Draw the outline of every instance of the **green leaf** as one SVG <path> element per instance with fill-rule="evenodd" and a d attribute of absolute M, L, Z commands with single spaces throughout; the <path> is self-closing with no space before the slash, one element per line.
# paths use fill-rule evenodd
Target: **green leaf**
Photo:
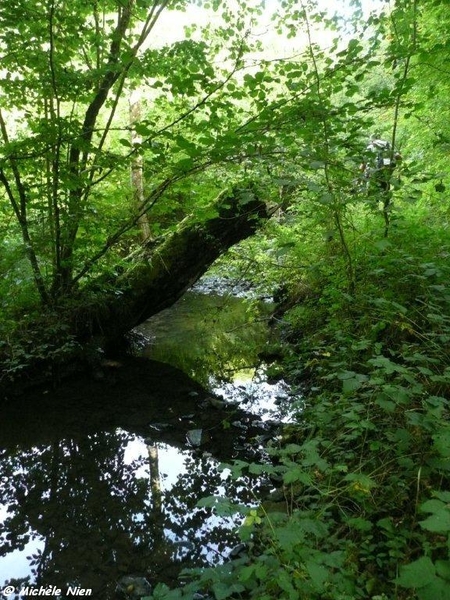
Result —
<path fill-rule="evenodd" d="M 248 469 L 250 474 L 251 473 L 257 475 L 272 473 L 276 472 L 276 468 L 271 465 L 266 464 L 250 463 Z"/>
<path fill-rule="evenodd" d="M 279 527 L 275 529 L 275 538 L 282 549 L 285 551 L 291 552 L 294 547 L 302 543 L 304 536 L 301 531 L 296 528 L 290 526 L 288 527 Z"/>
<path fill-rule="evenodd" d="M 435 512 L 425 520 L 419 522 L 420 526 L 425 529 L 432 532 L 441 533 L 450 531 L 450 509 L 445 507 Z"/>
<path fill-rule="evenodd" d="M 400 575 L 395 580 L 396 584 L 406 588 L 422 588 L 431 582 L 432 582 L 435 577 L 435 567 L 430 558 L 425 556 L 420 558 L 416 561 L 400 568 Z"/>
<path fill-rule="evenodd" d="M 300 531 L 314 535 L 318 539 L 327 537 L 329 532 L 327 528 L 324 523 L 317 519 L 303 518 L 298 522 L 298 527 Z"/>
<path fill-rule="evenodd" d="M 431 499 L 426 501 L 420 505 L 420 512 L 434 513 L 443 509 L 445 506 L 444 502 L 439 499 Z"/>
<path fill-rule="evenodd" d="M 292 468 L 287 471 L 283 476 L 283 480 L 284 484 L 289 484 L 298 482 L 302 483 L 306 485 L 311 485 L 311 479 L 310 475 L 306 471 L 299 468 Z"/>
<path fill-rule="evenodd" d="M 349 473 L 344 477 L 344 481 L 348 481 L 352 483 L 351 488 L 354 491 L 368 494 L 372 488 L 376 487 L 376 483 L 373 479 L 366 475 L 362 473 Z"/>
<path fill-rule="evenodd" d="M 317 563 L 312 560 L 306 562 L 305 566 L 308 573 L 315 585 L 319 590 L 322 590 L 325 583 L 328 577 L 328 570 L 324 566 Z"/>
<path fill-rule="evenodd" d="M 383 251 L 383 252 L 391 247 L 391 245 L 392 245 L 390 241 L 386 239 L 382 239 L 384 240 L 378 240 L 374 245 L 377 249 Z"/>
<path fill-rule="evenodd" d="M 152 594 L 151 598 L 154 600 L 177 600 L 182 597 L 182 589 L 177 589 L 171 590 L 166 584 L 158 583 L 155 588 Z"/>
<path fill-rule="evenodd" d="M 432 581 L 427 585 L 417 590 L 417 596 L 419 600 L 449 600 L 449 582 L 438 577 L 434 577 Z"/>
<path fill-rule="evenodd" d="M 239 581 L 243 582 L 247 582 L 252 579 L 253 579 L 258 576 L 257 573 L 257 566 L 253 564 L 251 565 L 242 567 L 239 571 L 238 576 Z"/>
<path fill-rule="evenodd" d="M 433 491 L 433 495 L 437 498 L 443 502 L 450 504 L 450 491 Z"/>
<path fill-rule="evenodd" d="M 437 433 L 432 436 L 434 443 L 434 448 L 438 451 L 441 456 L 446 457 L 450 457 L 450 431 L 442 431 Z"/>
<path fill-rule="evenodd" d="M 222 600 L 231 596 L 236 593 L 239 593 L 245 590 L 245 587 L 240 584 L 233 584 L 229 585 L 223 582 L 214 583 L 212 587 L 216 600 Z"/>
<path fill-rule="evenodd" d="M 232 500 L 228 498 L 219 496 L 211 496 L 200 499 L 197 503 L 196 507 L 204 507 L 213 509 L 216 514 L 220 516 L 229 516 L 235 514 L 239 512 L 247 512 L 248 508 L 244 505 L 234 504 Z"/>
<path fill-rule="evenodd" d="M 286 571 L 282 570 L 278 572 L 278 575 L 276 581 L 280 588 L 288 594 L 288 598 L 295 600 L 297 600 L 298 596 L 297 592 L 293 586 L 290 578 Z"/>
<path fill-rule="evenodd" d="M 151 135 L 153 131 L 149 126 L 143 123 L 136 123 L 135 125 L 134 123 L 134 128 L 137 134 L 141 136 L 146 137 Z"/>
<path fill-rule="evenodd" d="M 128 139 L 124 138 L 121 138 L 118 140 L 121 145 L 126 147 L 130 148 L 132 147 L 132 143 Z"/>
<path fill-rule="evenodd" d="M 386 398 L 384 394 L 382 394 L 376 398 L 375 402 L 379 407 L 387 412 L 394 412 L 396 408 L 396 404 L 391 400 L 387 399 Z"/>
<path fill-rule="evenodd" d="M 368 362 L 374 366 L 384 370 L 386 374 L 401 373 L 408 373 L 407 369 L 401 365 L 395 363 L 388 358 L 384 356 L 380 356 L 369 360 Z"/>
<path fill-rule="evenodd" d="M 180 160 L 175 164 L 175 168 L 183 172 L 186 172 L 192 169 L 194 165 L 194 162 L 192 158 L 184 158 Z"/>
<path fill-rule="evenodd" d="M 198 155 L 199 151 L 197 145 L 184 137 L 180 135 L 176 136 L 174 141 L 178 147 L 187 153 L 190 157 L 194 157 Z"/>
<path fill-rule="evenodd" d="M 441 577 L 449 581 L 450 581 L 450 560 L 445 561 L 443 560 L 437 560 L 435 564 L 437 574 Z"/>
<path fill-rule="evenodd" d="M 294 454 L 302 452 L 304 449 L 304 447 L 298 444 L 290 443 L 291 444 L 287 444 L 283 451 L 287 454 Z"/>
<path fill-rule="evenodd" d="M 369 521 L 360 517 L 353 517 L 355 518 L 350 518 L 346 521 L 347 525 L 348 525 L 353 528 L 360 531 L 370 531 L 372 528 L 372 523 Z"/>
<path fill-rule="evenodd" d="M 355 391 L 361 387 L 362 383 L 356 378 L 353 378 L 349 379 L 343 380 L 342 386 L 342 390 L 344 394 L 349 394 Z"/>
<path fill-rule="evenodd" d="M 332 194 L 328 193 L 324 193 L 318 199 L 321 204 L 330 204 L 334 202 L 334 197 Z"/>

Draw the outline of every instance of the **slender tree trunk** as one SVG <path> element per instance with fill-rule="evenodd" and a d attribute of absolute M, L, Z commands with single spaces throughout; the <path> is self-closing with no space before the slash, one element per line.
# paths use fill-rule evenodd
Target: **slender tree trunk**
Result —
<path fill-rule="evenodd" d="M 162 535 L 162 494 L 159 470 L 159 460 L 158 447 L 157 443 L 152 444 L 147 443 L 148 458 L 149 462 L 150 481 L 150 485 L 152 508 L 152 514 L 154 522 L 158 523 L 160 532 Z"/>
<path fill-rule="evenodd" d="M 136 152 L 135 156 L 131 165 L 131 181 L 133 192 L 133 205 L 132 209 L 140 213 L 142 207 L 145 201 L 144 172 L 144 167 L 143 158 L 140 152 Z M 130 108 L 129 112 L 131 136 L 131 142 L 134 147 L 138 146 L 141 142 L 141 138 L 135 130 L 135 124 L 139 122 L 142 118 L 141 111 L 141 99 L 139 90 L 135 90 L 130 97 Z M 152 240 L 151 230 L 148 215 L 145 213 L 138 218 L 138 225 L 140 230 L 142 241 L 145 242 Z"/>

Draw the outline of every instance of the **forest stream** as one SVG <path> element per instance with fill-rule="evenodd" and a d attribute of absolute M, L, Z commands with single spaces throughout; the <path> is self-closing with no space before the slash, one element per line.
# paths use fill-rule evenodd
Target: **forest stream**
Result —
<path fill-rule="evenodd" d="M 284 382 L 269 384 L 259 357 L 269 336 L 267 324 L 269 304 L 246 298 L 246 290 L 224 287 L 217 292 L 217 281 L 206 279 L 171 308 L 153 317 L 131 334 L 136 356 L 108 362 L 91 377 L 75 377 L 62 383 L 56 390 L 45 387 L 25 393 L 2 408 L 0 494 L 0 590 L 9 586 L 10 598 L 27 598 L 36 588 L 51 590 L 50 597 L 66 597 L 69 593 L 107 599 L 143 597 L 160 581 L 173 585 L 182 567 L 213 565 L 228 560 L 238 542 L 234 528 L 244 519 L 240 514 L 219 515 L 209 508 L 196 506 L 201 498 L 226 495 L 236 504 L 251 505 L 270 489 L 270 483 L 261 479 L 235 481 L 221 464 L 236 459 L 251 460 L 264 454 L 264 441 L 276 435 L 294 396 Z"/>

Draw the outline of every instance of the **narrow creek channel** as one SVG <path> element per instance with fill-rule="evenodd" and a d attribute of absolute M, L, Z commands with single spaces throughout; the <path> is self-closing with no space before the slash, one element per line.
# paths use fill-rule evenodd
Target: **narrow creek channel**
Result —
<path fill-rule="evenodd" d="M 267 341 L 268 331 L 264 317 L 267 310 L 227 289 L 213 294 L 207 282 L 185 295 L 177 304 L 140 326 L 132 335 L 138 356 L 111 363 L 93 377 L 78 377 L 65 381 L 56 391 L 43 387 L 3 403 L 0 437 L 0 591 L 9 586 L 9 598 L 27 598 L 32 590 L 52 589 L 51 598 L 67 597 L 67 589 L 92 590 L 91 597 L 108 599 L 144 597 L 157 582 L 174 583 L 181 567 L 211 565 L 226 561 L 236 542 L 234 529 L 243 517 L 231 514 L 219 517 L 209 509 L 196 507 L 199 498 L 222 495 L 249 506 L 268 488 L 265 480 L 234 481 L 219 464 L 236 458 L 251 459 L 263 452 L 263 441 L 275 432 L 277 424 L 285 418 L 292 396 L 285 383 L 269 384 L 258 356 Z"/>

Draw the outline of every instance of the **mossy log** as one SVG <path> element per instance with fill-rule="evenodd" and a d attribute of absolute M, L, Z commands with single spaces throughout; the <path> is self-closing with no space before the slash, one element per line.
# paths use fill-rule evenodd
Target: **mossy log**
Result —
<path fill-rule="evenodd" d="M 184 220 L 175 231 L 162 239 L 145 243 L 140 252 L 129 259 L 129 267 L 115 280 L 100 278 L 81 288 L 63 305 L 52 307 L 51 314 L 44 311 L 23 334 L 23 345 L 29 358 L 19 365 L 6 356 L 0 360 L 0 401 L 12 390 L 13 395 L 48 380 L 57 380 L 88 365 L 94 371 L 101 356 L 97 349 L 103 349 L 108 354 L 123 349 L 122 342 L 126 333 L 145 320 L 176 302 L 228 248 L 253 234 L 264 220 L 270 217 L 271 212 L 252 188 L 235 188 L 230 192 L 221 194 L 214 204 L 215 216 L 202 222 L 192 217 Z"/>
<path fill-rule="evenodd" d="M 131 329 L 157 313 L 173 304 L 204 274 L 214 261 L 235 244 L 253 234 L 263 221 L 270 217 L 270 212 L 264 202 L 260 200 L 251 188 L 235 188 L 230 192 L 221 194 L 214 203 L 216 216 L 202 222 L 189 217 L 182 221 L 176 230 L 159 241 L 151 241 L 144 245 L 138 257 L 134 256 L 131 267 L 115 281 L 115 292 L 102 297 L 99 303 L 77 314 L 76 336 L 84 341 L 88 337 L 101 336 L 108 340 L 115 340 Z M 97 290 L 100 282 L 95 282 Z"/>

